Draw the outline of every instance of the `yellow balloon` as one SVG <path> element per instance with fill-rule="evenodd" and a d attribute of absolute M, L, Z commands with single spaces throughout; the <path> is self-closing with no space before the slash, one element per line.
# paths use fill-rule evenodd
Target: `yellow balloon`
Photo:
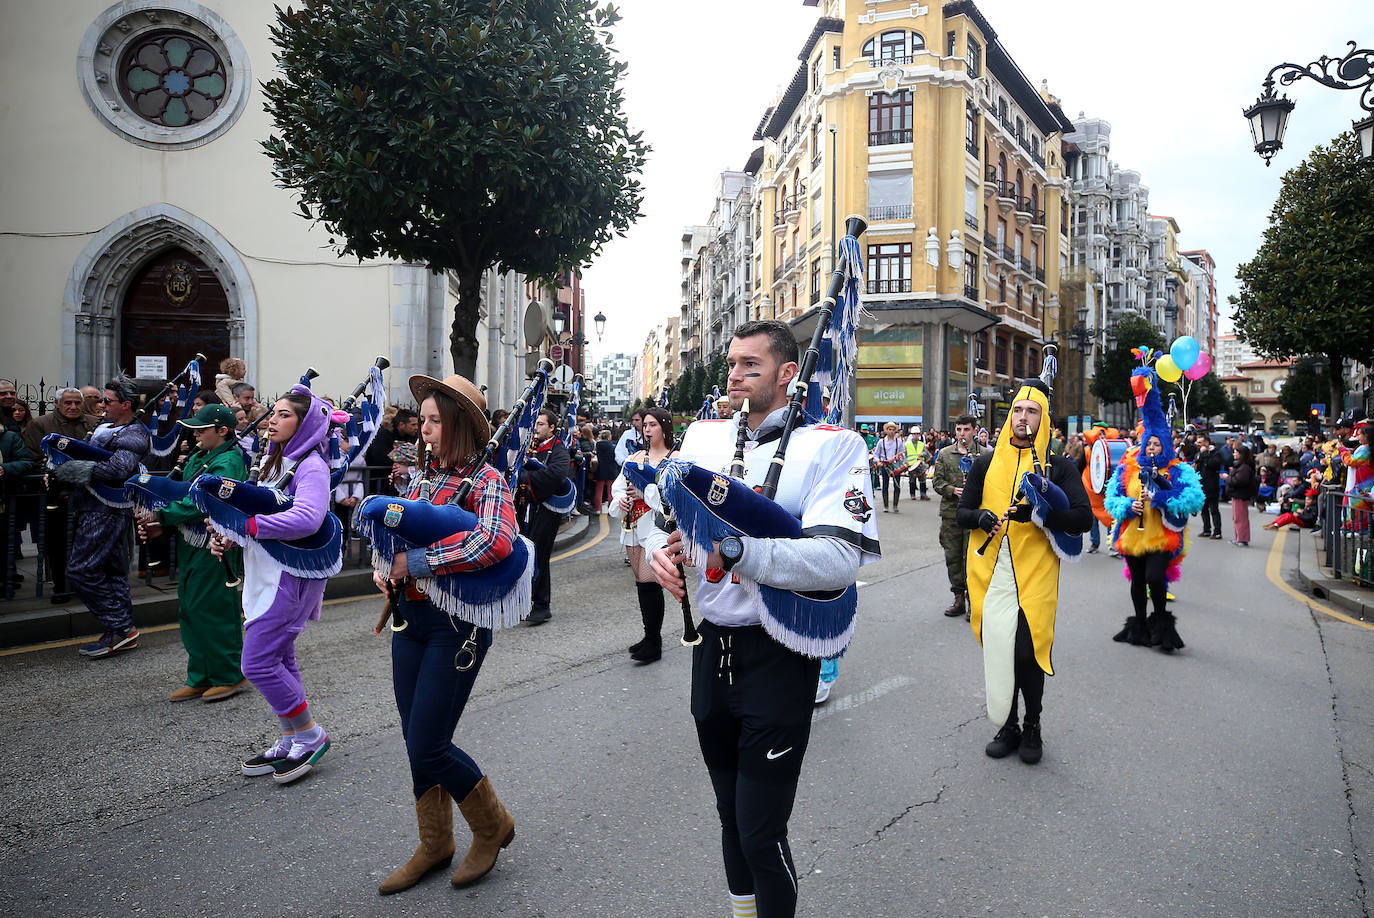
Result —
<path fill-rule="evenodd" d="M 1156 371 L 1159 377 L 1168 382 L 1175 382 L 1179 380 L 1182 375 L 1182 371 L 1173 360 L 1171 356 L 1166 354 L 1157 360 L 1155 366 Z"/>

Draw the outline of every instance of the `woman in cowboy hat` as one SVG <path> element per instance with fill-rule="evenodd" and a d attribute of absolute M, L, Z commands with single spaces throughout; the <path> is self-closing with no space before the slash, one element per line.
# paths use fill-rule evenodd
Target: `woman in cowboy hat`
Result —
<path fill-rule="evenodd" d="M 457 888 L 475 882 L 493 868 L 499 851 L 514 838 L 514 821 L 473 759 L 451 741 L 492 639 L 492 629 L 473 625 L 438 608 L 415 580 L 477 572 L 506 559 L 518 539 L 514 503 L 503 476 L 484 460 L 482 448 L 490 435 L 485 398 L 469 380 L 456 375 L 440 380 L 420 375 L 410 377 L 410 388 L 420 406 L 421 467 L 404 496 L 409 500 L 422 499 L 421 481 L 430 481 L 429 501 L 436 505 L 448 504 L 467 478 L 473 483 L 461 507 L 477 516 L 475 529 L 448 534 L 427 547 L 397 554 L 389 576 L 373 575 L 380 590 L 399 588 L 398 605 L 406 626 L 392 638 L 393 685 L 411 770 L 420 843 L 410 859 L 381 882 L 380 893 L 391 894 L 411 887 L 430 871 L 449 864 L 455 852 L 452 805 L 455 799 L 473 834 L 471 846 L 451 881 Z"/>

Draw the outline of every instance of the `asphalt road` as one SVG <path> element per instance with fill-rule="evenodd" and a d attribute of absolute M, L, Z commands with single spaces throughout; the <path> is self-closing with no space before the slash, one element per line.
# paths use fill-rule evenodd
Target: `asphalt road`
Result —
<path fill-rule="evenodd" d="M 1373 631 L 1312 610 L 1265 578 L 1272 536 L 1257 529 L 1249 550 L 1207 540 L 1186 561 L 1175 608 L 1187 649 L 1172 656 L 1110 642 L 1127 609 L 1120 562 L 1098 554 L 1064 570 L 1054 666 L 1045 697 L 1043 763 L 988 760 L 981 749 L 995 730 L 983 713 L 980 651 L 966 623 L 939 615 L 949 599 L 932 500 L 880 518 L 885 560 L 862 570 L 861 622 L 829 704 L 818 709 L 791 830 L 805 916 L 1366 916 L 1374 755 Z M 554 621 L 498 634 L 458 733 L 517 820 L 517 837 L 485 882 L 458 892 L 439 874 L 400 896 L 379 898 L 375 886 L 415 845 L 409 778 L 390 689 L 387 638 L 372 636 L 379 600 L 333 603 L 297 645 L 313 707 L 336 743 L 315 773 L 290 787 L 238 776 L 237 761 L 268 743 L 276 722 L 252 692 L 218 705 L 165 702 L 183 675 L 184 656 L 175 630 L 145 635 L 134 653 L 88 662 L 68 646 L 0 656 L 3 713 L 0 914 L 339 916 L 466 914 L 489 916 L 691 916 L 728 914 L 717 821 L 687 708 L 689 653 L 674 643 L 658 665 L 632 666 L 624 650 L 638 627 L 633 588 L 612 534 L 555 565 Z M 1287 539 L 1288 562 L 1301 540 Z"/>

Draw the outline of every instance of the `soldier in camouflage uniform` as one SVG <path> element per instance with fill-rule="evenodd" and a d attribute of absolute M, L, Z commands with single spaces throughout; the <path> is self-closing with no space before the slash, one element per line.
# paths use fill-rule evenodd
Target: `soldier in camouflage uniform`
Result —
<path fill-rule="evenodd" d="M 933 487 L 941 497 L 939 542 L 944 551 L 948 576 L 954 601 L 943 613 L 947 617 L 967 616 L 965 561 L 968 532 L 957 525 L 956 513 L 967 473 L 974 459 L 982 450 L 974 436 L 976 420 L 967 414 L 955 420 L 955 442 L 940 450 L 934 466 Z"/>

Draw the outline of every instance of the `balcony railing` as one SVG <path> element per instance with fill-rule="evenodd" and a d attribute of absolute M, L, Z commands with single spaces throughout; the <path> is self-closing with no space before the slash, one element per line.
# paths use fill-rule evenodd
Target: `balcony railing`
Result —
<path fill-rule="evenodd" d="M 875 280 L 871 279 L 867 281 L 867 294 L 891 293 L 911 293 L 911 279 L 906 279 L 897 279 Z"/>
<path fill-rule="evenodd" d="M 868 210 L 868 221 L 887 221 L 908 220 L 912 219 L 912 204 L 883 205 L 876 205 L 870 204 Z"/>
<path fill-rule="evenodd" d="M 1034 225 L 1044 226 L 1046 215 L 1044 209 L 1030 211 L 1032 214 L 1031 223 Z"/>
<path fill-rule="evenodd" d="M 868 143 L 870 147 L 896 144 L 911 143 L 913 139 L 913 129 L 904 129 L 903 130 L 871 131 L 868 136 Z"/>
<path fill-rule="evenodd" d="M 989 254 L 996 254 L 999 245 L 994 236 L 989 233 L 985 232 L 983 236 L 984 245 Z"/>
<path fill-rule="evenodd" d="M 985 166 L 985 182 L 994 184 L 995 185 L 998 180 L 997 175 L 997 169 L 995 165 L 988 164 L 990 165 Z"/>
<path fill-rule="evenodd" d="M 882 67 L 889 63 L 901 65 L 910 65 L 913 61 L 912 55 L 903 55 L 889 54 L 877 58 L 869 57 L 869 65 L 871 69 L 877 69 Z"/>
<path fill-rule="evenodd" d="M 1017 256 L 1015 262 L 1024 273 L 1031 274 L 1034 269 L 1032 264 L 1029 259 L 1023 256 Z"/>
<path fill-rule="evenodd" d="M 1009 199 L 1015 201 L 1019 201 L 1019 197 L 1016 193 L 1016 188 L 1013 182 L 1003 180 L 996 183 L 996 192 L 998 197 Z"/>
<path fill-rule="evenodd" d="M 977 216 L 973 214 L 965 213 L 964 220 L 966 227 L 976 232 L 979 228 L 978 220 Z"/>
<path fill-rule="evenodd" d="M 782 265 L 779 264 L 774 266 L 773 273 L 773 279 L 775 282 L 780 280 L 782 276 L 783 270 Z"/>
<path fill-rule="evenodd" d="M 967 153 L 976 157 L 979 153 L 978 145 L 975 138 L 966 137 L 965 142 L 965 146 Z"/>
<path fill-rule="evenodd" d="M 963 288 L 963 294 L 968 300 L 978 301 L 978 291 L 976 285 L 972 285 L 965 284 Z"/>
<path fill-rule="evenodd" d="M 1043 267 L 1036 267 L 1034 272 L 1036 280 L 1037 280 L 1043 283 L 1045 280 L 1045 271 Z"/>

